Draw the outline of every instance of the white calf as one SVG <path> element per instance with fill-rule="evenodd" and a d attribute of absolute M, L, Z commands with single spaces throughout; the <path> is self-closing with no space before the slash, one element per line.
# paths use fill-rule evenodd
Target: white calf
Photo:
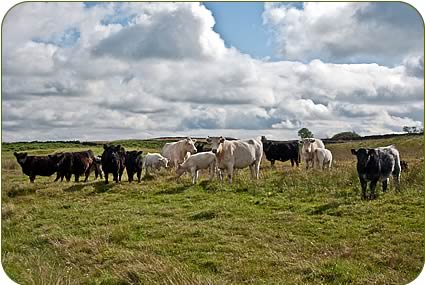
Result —
<path fill-rule="evenodd" d="M 310 168 L 309 167 L 309 164 L 311 164 L 311 167 L 314 167 L 314 162 L 315 158 L 314 153 L 315 149 L 321 148 L 324 149 L 325 147 L 323 143 L 320 139 L 308 138 L 301 140 L 299 144 L 302 144 L 302 149 L 301 153 L 304 160 L 306 164 L 306 169 Z"/>
<path fill-rule="evenodd" d="M 148 175 L 148 170 L 149 168 L 157 170 L 160 170 L 161 167 L 167 168 L 168 166 L 168 159 L 162 156 L 161 154 L 157 153 L 148 153 L 144 158 L 143 156 L 142 165 L 142 171 L 144 167 L 145 169 L 145 175 Z"/>
<path fill-rule="evenodd" d="M 215 155 L 211 152 L 204 152 L 198 153 L 190 156 L 181 164 L 179 164 L 176 170 L 177 178 L 187 171 L 190 171 L 192 176 L 192 184 L 195 184 L 198 178 L 199 170 L 201 169 L 205 169 L 209 168 L 210 178 L 210 181 L 213 177 L 216 169 L 216 159 Z"/>

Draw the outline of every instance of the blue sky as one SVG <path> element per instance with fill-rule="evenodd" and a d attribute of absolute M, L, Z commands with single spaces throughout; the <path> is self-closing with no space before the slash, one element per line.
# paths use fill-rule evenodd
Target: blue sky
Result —
<path fill-rule="evenodd" d="M 219 2 L 203 2 L 204 5 L 213 13 L 216 23 L 213 29 L 221 35 L 227 47 L 235 47 L 243 53 L 247 53 L 254 57 L 259 58 L 274 57 L 272 41 L 270 33 L 263 24 L 262 18 L 262 14 L 264 11 L 264 2 L 231 2 L 227 3 Z"/>

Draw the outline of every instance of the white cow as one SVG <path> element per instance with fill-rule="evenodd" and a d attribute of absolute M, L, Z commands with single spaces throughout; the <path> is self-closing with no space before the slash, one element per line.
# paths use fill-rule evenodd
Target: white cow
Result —
<path fill-rule="evenodd" d="M 169 160 L 170 166 L 177 167 L 178 164 L 183 162 L 188 152 L 192 154 L 197 152 L 197 150 L 194 144 L 197 140 L 193 140 L 189 137 L 186 137 L 188 138 L 176 142 L 170 143 L 166 143 L 162 149 L 161 151 L 161 155 L 165 157 Z"/>
<path fill-rule="evenodd" d="M 229 141 L 222 137 L 208 137 L 207 142 L 211 144 L 212 152 L 217 156 L 217 167 L 221 170 L 227 170 L 229 181 L 229 183 L 232 183 L 232 178 L 234 169 L 249 167 L 251 172 L 251 177 L 258 179 L 259 177 L 259 172 L 260 164 L 263 153 L 263 148 L 261 140 L 253 139 Z"/>
<path fill-rule="evenodd" d="M 168 159 L 162 156 L 161 154 L 157 153 L 148 153 L 147 155 L 143 157 L 142 164 L 142 168 L 141 172 L 145 167 L 145 175 L 149 175 L 148 174 L 149 167 L 151 169 L 160 170 L 161 167 L 167 168 L 168 166 Z"/>
<path fill-rule="evenodd" d="M 312 168 L 314 167 L 314 159 L 315 161 L 314 153 L 315 149 L 319 148 L 323 148 L 324 149 L 325 147 L 323 143 L 320 139 L 311 138 L 307 138 L 300 141 L 300 144 L 302 144 L 302 149 L 301 153 L 304 160 L 306 164 L 306 169 L 308 169 L 310 163 Z"/>
<path fill-rule="evenodd" d="M 330 170 L 332 166 L 332 154 L 330 150 L 322 148 L 318 148 L 314 150 L 315 164 L 317 164 L 318 168 L 323 170 L 326 167 Z"/>
<path fill-rule="evenodd" d="M 178 164 L 176 171 L 177 177 L 179 177 L 187 171 L 190 171 L 192 176 L 192 184 L 195 184 L 198 178 L 199 170 L 202 169 L 209 169 L 210 177 L 210 181 L 214 176 L 216 168 L 216 157 L 214 153 L 210 152 L 202 152 L 192 155 L 190 155 L 182 164 Z"/>

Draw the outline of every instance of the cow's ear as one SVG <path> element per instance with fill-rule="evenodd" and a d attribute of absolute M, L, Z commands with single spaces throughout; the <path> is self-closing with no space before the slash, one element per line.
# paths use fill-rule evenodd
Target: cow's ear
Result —
<path fill-rule="evenodd" d="M 192 140 L 194 144 L 197 140 L 196 139 L 192 139 Z"/>
<path fill-rule="evenodd" d="M 357 155 L 357 150 L 353 149 L 351 149 L 351 153 L 354 155 Z"/>
<path fill-rule="evenodd" d="M 207 143 L 211 143 L 211 138 L 208 136 L 206 140 Z"/>
<path fill-rule="evenodd" d="M 315 142 L 315 139 L 310 139 L 310 142 L 313 143 Z"/>
<path fill-rule="evenodd" d="M 104 150 L 108 149 L 108 145 L 106 144 L 103 145 Z"/>
<path fill-rule="evenodd" d="M 18 155 L 18 153 L 16 151 L 13 153 L 16 158 Z"/>
<path fill-rule="evenodd" d="M 144 151 L 139 151 L 138 150 L 137 155 L 141 155 L 143 152 Z"/>
<path fill-rule="evenodd" d="M 371 156 L 376 156 L 377 154 L 375 149 L 368 149 L 368 155 Z"/>
<path fill-rule="evenodd" d="M 225 138 L 221 136 L 220 137 L 220 141 L 219 139 L 220 143 L 223 143 L 225 140 Z"/>

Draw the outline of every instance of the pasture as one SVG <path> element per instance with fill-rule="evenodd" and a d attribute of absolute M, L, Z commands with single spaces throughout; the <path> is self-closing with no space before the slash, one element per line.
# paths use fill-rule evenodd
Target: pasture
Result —
<path fill-rule="evenodd" d="M 103 146 L 91 146 L 51 144 L 9 144 L 2 147 L 1 203 L 2 215 L 2 266 L 9 276 L 19 284 L 405 284 L 416 278 L 424 263 L 423 139 L 420 135 L 326 145 L 333 153 L 335 162 L 332 171 L 306 170 L 303 163 L 297 168 L 291 168 L 289 162 L 277 162 L 275 169 L 263 158 L 259 181 L 251 181 L 248 169 L 237 171 L 232 185 L 215 180 L 208 182 L 205 172 L 200 176 L 200 183 L 192 186 L 189 175 L 182 177 L 180 183 L 174 179 L 175 173 L 164 170 L 143 179 L 141 183 L 128 183 L 125 172 L 121 183 L 105 185 L 103 181 L 94 181 L 94 174 L 90 175 L 89 182 L 53 182 L 55 177 L 37 177 L 33 185 L 23 174 L 13 155 L 14 150 L 28 150 L 29 154 L 45 154 L 60 151 L 91 149 L 100 156 Z M 383 193 L 378 185 L 378 199 L 371 201 L 361 201 L 360 186 L 355 167 L 355 157 L 350 154 L 350 148 L 383 146 L 395 143 L 400 152 L 401 158 L 409 162 L 409 171 L 401 173 L 401 193 L 396 193 L 391 179 L 388 193 Z M 126 150 L 158 151 L 163 142 L 121 141 Z"/>

